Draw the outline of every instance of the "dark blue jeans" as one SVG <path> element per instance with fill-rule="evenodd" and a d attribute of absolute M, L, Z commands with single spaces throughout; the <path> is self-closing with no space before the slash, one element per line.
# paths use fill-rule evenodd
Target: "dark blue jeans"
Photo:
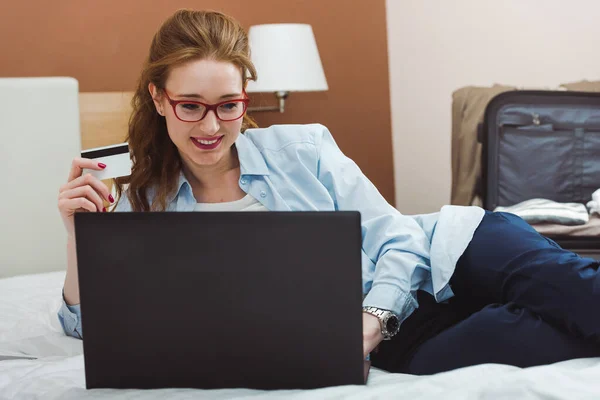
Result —
<path fill-rule="evenodd" d="M 389 371 L 422 375 L 431 374 L 477 364 L 498 363 L 524 367 L 553 363 L 569 359 L 600 356 L 600 272 L 598 262 L 562 249 L 553 241 L 539 234 L 526 222 L 512 214 L 487 212 L 465 252 L 459 260 L 450 284 L 456 296 L 446 303 L 440 305 L 426 292 L 418 292 L 419 308 L 402 324 L 400 332 L 392 340 L 382 342 L 377 352 L 372 355 L 372 365 Z"/>

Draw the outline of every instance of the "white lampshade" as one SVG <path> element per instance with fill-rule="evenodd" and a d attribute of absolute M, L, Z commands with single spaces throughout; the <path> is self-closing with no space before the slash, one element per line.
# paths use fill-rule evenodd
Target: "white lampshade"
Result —
<path fill-rule="evenodd" d="M 311 25 L 304 24 L 267 24 L 251 26 L 249 30 L 249 38 L 252 60 L 256 68 L 258 77 L 257 81 L 248 81 L 247 92 L 307 91 L 320 91 L 329 90 Z"/>

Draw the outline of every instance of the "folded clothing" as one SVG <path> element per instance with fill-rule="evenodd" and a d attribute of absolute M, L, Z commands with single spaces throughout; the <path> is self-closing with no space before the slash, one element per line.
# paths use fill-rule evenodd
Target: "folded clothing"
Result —
<path fill-rule="evenodd" d="M 586 206 L 588 209 L 590 214 L 599 214 L 600 216 L 600 189 L 595 190 L 592 195 L 592 200 L 587 203 Z"/>
<path fill-rule="evenodd" d="M 506 212 L 514 214 L 522 218 L 530 224 L 541 223 L 552 223 L 564 225 L 581 225 L 586 224 L 589 220 L 588 212 L 585 205 L 580 203 L 561 203 L 545 199 L 535 198 L 507 207 L 496 207 L 494 211 L 499 212 Z"/>

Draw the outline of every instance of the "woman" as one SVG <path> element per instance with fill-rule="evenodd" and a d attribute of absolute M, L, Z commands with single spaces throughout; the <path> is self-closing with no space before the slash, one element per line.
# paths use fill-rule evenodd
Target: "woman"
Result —
<path fill-rule="evenodd" d="M 563 250 L 513 215 L 486 212 L 476 207 L 444 207 L 440 213 L 412 217 L 404 216 L 388 204 L 353 162 L 342 154 L 328 130 L 321 125 L 285 126 L 258 129 L 245 114 L 248 99 L 244 90 L 249 79 L 256 79 L 256 72 L 250 60 L 247 36 L 238 22 L 220 13 L 180 10 L 167 20 L 155 35 L 134 96 L 128 138 L 134 162 L 131 176 L 116 181 L 117 201 L 102 182 L 81 172 L 85 168 L 98 170 L 107 167 L 86 159 L 74 159 L 67 184 L 61 187 L 58 204 L 68 235 L 68 266 L 64 289 L 64 303 L 58 315 L 67 334 L 81 338 L 83 334 L 81 327 L 73 219 L 75 211 L 106 212 L 105 203 L 116 204 L 114 211 L 155 211 L 230 210 L 262 211 L 301 210 L 359 210 L 362 216 L 363 242 L 362 250 L 364 303 L 363 328 L 365 358 L 370 354 L 374 366 L 396 372 L 428 374 L 480 363 L 495 362 L 525 366 L 600 355 L 600 317 L 594 306 L 600 299 L 598 263 Z"/>

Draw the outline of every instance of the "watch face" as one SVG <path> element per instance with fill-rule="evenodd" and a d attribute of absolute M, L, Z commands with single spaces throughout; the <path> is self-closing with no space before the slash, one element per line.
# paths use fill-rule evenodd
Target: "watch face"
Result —
<path fill-rule="evenodd" d="M 399 329 L 399 321 L 397 317 L 393 316 L 391 316 L 386 322 L 386 329 L 388 333 L 395 334 Z"/>

